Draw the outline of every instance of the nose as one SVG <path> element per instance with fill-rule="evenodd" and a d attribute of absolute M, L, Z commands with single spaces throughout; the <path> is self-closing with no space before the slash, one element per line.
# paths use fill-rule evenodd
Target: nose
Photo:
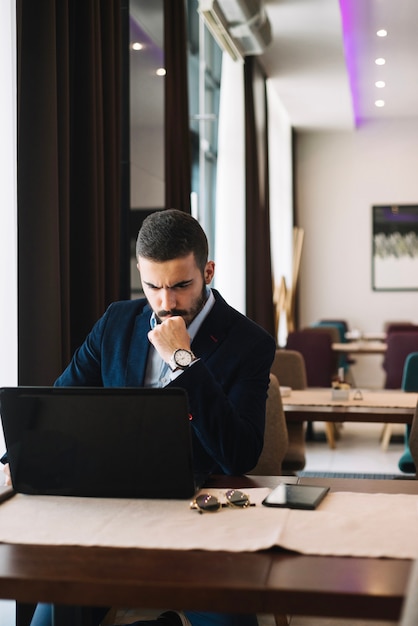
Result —
<path fill-rule="evenodd" d="M 170 289 L 163 289 L 161 295 L 161 309 L 166 311 L 170 311 L 176 308 L 176 299 L 174 291 Z"/>

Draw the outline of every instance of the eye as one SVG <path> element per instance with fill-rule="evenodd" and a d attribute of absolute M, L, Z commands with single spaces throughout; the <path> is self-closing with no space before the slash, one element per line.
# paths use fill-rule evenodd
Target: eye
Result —
<path fill-rule="evenodd" d="M 186 289 L 191 286 L 192 282 L 193 281 L 188 281 L 183 283 L 179 283 L 173 287 L 175 289 L 179 290 Z"/>
<path fill-rule="evenodd" d="M 153 291 L 158 291 L 160 288 L 152 284 L 146 283 L 145 284 L 146 288 Z"/>

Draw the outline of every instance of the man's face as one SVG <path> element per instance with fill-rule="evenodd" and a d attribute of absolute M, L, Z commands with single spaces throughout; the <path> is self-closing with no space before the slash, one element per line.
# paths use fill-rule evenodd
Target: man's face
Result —
<path fill-rule="evenodd" d="M 142 286 L 146 297 L 151 307 L 161 322 L 172 316 L 182 316 L 187 327 L 200 311 L 206 300 L 206 285 L 210 283 L 214 274 L 214 263 L 210 260 L 206 265 L 203 276 L 196 264 L 194 254 L 192 252 L 187 256 L 163 262 L 156 262 L 139 256 L 137 267 L 141 276 Z"/>

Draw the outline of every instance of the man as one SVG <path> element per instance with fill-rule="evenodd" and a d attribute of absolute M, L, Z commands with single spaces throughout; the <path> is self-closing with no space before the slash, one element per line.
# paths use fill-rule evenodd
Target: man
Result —
<path fill-rule="evenodd" d="M 276 345 L 272 337 L 253 322 L 229 306 L 217 292 L 208 288 L 214 276 L 215 264 L 208 259 L 208 245 L 206 235 L 197 221 L 188 214 L 177 210 L 168 210 L 153 213 L 145 219 L 137 240 L 136 253 L 145 299 L 118 302 L 111 305 L 95 325 L 80 348 L 76 351 L 69 365 L 55 383 L 59 386 L 147 386 L 160 387 L 171 385 L 184 388 L 188 394 L 192 431 L 194 465 L 197 472 L 239 475 L 249 471 L 256 465 L 263 446 L 265 409 L 270 367 L 274 357 Z M 255 616 L 233 616 L 203 613 L 185 613 L 193 626 L 213 624 L 251 626 L 257 623 Z M 185 616 L 170 612 L 161 617 L 158 623 L 170 624 L 186 623 Z M 35 619 L 33 624 L 48 624 Z"/>

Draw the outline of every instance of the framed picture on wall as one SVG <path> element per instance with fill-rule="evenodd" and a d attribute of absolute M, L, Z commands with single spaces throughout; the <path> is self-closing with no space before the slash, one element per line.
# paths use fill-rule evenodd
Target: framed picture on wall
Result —
<path fill-rule="evenodd" d="M 372 288 L 376 291 L 413 291 L 418 290 L 418 204 L 416 205 L 377 205 L 372 207 Z"/>

